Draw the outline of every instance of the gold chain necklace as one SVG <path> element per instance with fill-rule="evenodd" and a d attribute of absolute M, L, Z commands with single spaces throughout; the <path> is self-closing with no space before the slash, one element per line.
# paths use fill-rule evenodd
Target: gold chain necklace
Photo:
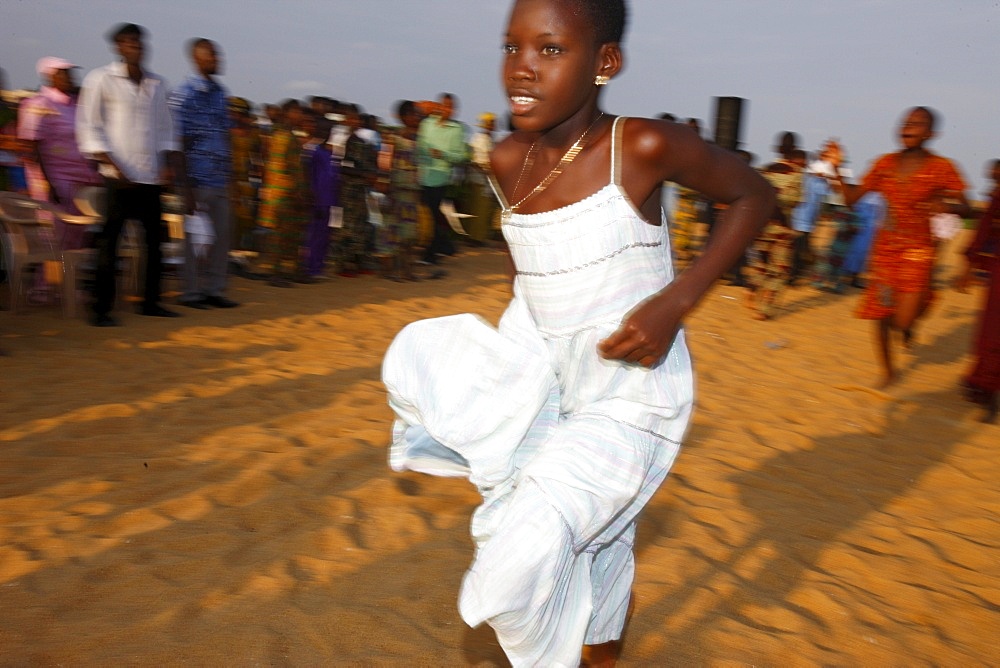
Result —
<path fill-rule="evenodd" d="M 524 197 L 508 209 L 512 212 L 533 196 L 543 191 L 555 180 L 586 146 L 586 139 L 591 131 L 605 114 L 601 112 L 598 116 L 562 157 L 556 165 L 541 182 L 537 185 Z M 533 167 L 538 149 L 538 143 L 545 135 L 534 141 L 527 153 L 519 176 L 512 193 L 512 197 L 516 196 L 524 176 Z"/>

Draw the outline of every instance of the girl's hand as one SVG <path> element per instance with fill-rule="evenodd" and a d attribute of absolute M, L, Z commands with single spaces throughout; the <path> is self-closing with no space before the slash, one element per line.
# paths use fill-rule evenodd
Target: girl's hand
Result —
<path fill-rule="evenodd" d="M 659 363 L 671 346 L 686 311 L 669 286 L 663 291 L 639 304 L 628 313 L 617 330 L 598 343 L 598 352 L 603 358 L 611 360 L 620 360 L 650 368 Z"/>
<path fill-rule="evenodd" d="M 930 197 L 930 214 L 952 213 L 956 206 L 960 203 L 958 199 L 959 194 L 956 191 L 942 188 L 933 192 Z"/>

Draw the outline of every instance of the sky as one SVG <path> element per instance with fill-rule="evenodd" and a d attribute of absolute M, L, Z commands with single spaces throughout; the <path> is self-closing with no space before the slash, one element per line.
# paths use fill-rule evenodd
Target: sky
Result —
<path fill-rule="evenodd" d="M 930 148 L 957 161 L 970 186 L 969 195 L 980 199 L 986 186 L 984 164 L 1000 154 L 1000 0 L 632 0 L 625 44 L 626 69 L 607 86 L 602 105 L 608 113 L 651 117 L 663 112 L 702 119 L 709 136 L 713 127 L 716 96 L 744 97 L 741 144 L 756 155 L 758 165 L 771 159 L 776 136 L 787 129 L 799 134 L 804 149 L 815 150 L 829 137 L 840 139 L 856 172 L 863 172 L 873 157 L 897 148 L 895 134 L 903 110 L 916 105 L 932 106 L 942 115 L 939 135 Z M 149 68 L 176 84 L 191 70 L 183 44 L 192 37 L 206 37 L 219 43 L 226 59 L 222 82 L 234 93 L 260 103 L 319 94 L 360 104 L 369 112 L 390 120 L 398 99 L 432 99 L 445 90 L 459 96 L 458 119 L 473 124 L 479 112 L 490 111 L 502 116 L 506 108 L 499 82 L 500 47 L 509 5 L 503 0 L 0 0 L 0 63 L 7 88 L 36 88 L 35 61 L 45 55 L 61 56 L 83 67 L 80 75 L 113 59 L 104 35 L 116 22 L 135 22 L 149 29 Z"/>

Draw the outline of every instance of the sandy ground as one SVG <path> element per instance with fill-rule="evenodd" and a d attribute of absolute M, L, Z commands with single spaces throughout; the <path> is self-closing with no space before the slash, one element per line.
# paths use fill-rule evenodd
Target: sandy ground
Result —
<path fill-rule="evenodd" d="M 391 418 L 379 378 L 382 355 L 396 331 L 414 319 L 470 311 L 496 322 L 509 296 L 500 252 L 472 249 L 449 262 L 446 280 L 399 284 L 368 276 L 284 290 L 236 278 L 230 294 L 245 304 L 236 310 L 184 311 L 184 319 L 166 320 L 122 314 L 123 327 L 107 331 L 62 318 L 54 307 L 32 307 L 26 315 L 0 314 L 0 422 L 0 665 L 506 666 L 490 629 L 467 629 L 456 612 L 457 587 L 473 552 L 466 526 L 478 497 L 465 481 L 391 473 L 385 464 Z M 792 288 L 775 321 L 751 321 L 738 288 L 719 285 L 691 317 L 688 330 L 699 373 L 698 413 L 676 466 L 640 522 L 635 616 L 628 630 L 621 666 L 966 666 L 1000 664 L 1000 427 L 980 425 L 978 409 L 961 401 L 958 391 L 981 294 L 946 291 L 919 331 L 898 386 L 885 394 L 868 389 L 876 377 L 868 324 L 849 317 L 857 298 Z"/>

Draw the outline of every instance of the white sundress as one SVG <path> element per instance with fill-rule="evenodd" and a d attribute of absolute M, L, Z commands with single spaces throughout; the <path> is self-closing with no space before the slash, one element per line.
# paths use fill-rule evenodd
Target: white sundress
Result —
<path fill-rule="evenodd" d="M 517 270 L 513 299 L 496 329 L 470 313 L 420 321 L 404 327 L 387 352 L 382 373 L 395 414 L 390 467 L 447 476 L 467 476 L 485 499 L 471 520 L 477 554 L 462 583 L 458 609 L 469 626 L 488 621 L 514 666 L 578 666 L 582 645 L 617 640 L 623 627 L 634 571 L 633 545 L 636 516 L 665 478 L 690 420 L 695 382 L 682 330 L 665 357 L 652 369 L 599 357 L 596 347 L 637 303 L 661 290 L 673 277 L 667 226 L 645 223 L 620 186 L 623 118 L 616 118 L 612 131 L 611 182 L 595 194 L 558 210 L 534 214 L 512 213 L 500 189 L 493 184 L 506 214 L 503 229 Z"/>

